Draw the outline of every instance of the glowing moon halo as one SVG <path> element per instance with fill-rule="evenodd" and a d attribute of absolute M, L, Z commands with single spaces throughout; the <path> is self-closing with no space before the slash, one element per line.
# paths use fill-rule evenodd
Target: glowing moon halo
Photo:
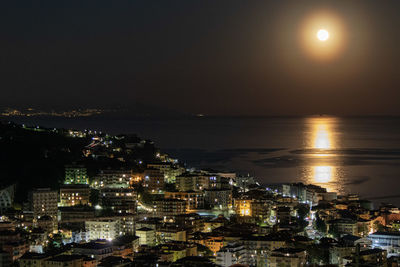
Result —
<path fill-rule="evenodd" d="M 330 10 L 319 10 L 304 16 L 303 20 L 299 23 L 298 34 L 298 41 L 305 55 L 309 58 L 315 61 L 326 62 L 330 62 L 340 57 L 347 45 L 347 28 L 344 23 L 345 21 L 337 14 Z"/>
<path fill-rule="evenodd" d="M 317 36 L 318 40 L 319 40 L 323 42 L 327 41 L 328 40 L 330 36 L 329 37 L 329 33 L 328 31 L 324 29 L 320 29 L 317 33 Z"/>

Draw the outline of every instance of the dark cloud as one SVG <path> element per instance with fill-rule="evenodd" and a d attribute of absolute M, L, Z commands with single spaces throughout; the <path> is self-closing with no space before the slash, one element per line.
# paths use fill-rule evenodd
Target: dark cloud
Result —
<path fill-rule="evenodd" d="M 367 182 L 372 178 L 368 176 L 363 176 L 361 177 L 357 177 L 349 178 L 349 181 L 344 184 L 346 185 L 359 185 L 363 184 Z"/>
<path fill-rule="evenodd" d="M 265 148 L 250 148 L 228 149 L 213 150 L 199 149 L 194 149 L 188 148 L 186 149 L 166 149 L 165 151 L 174 157 L 185 159 L 185 162 L 190 165 L 199 166 L 207 166 L 213 164 L 217 164 L 226 163 L 231 161 L 235 158 L 244 156 L 249 153 L 256 153 L 260 155 L 263 155 L 282 150 L 281 149 Z"/>
<path fill-rule="evenodd" d="M 288 154 L 277 157 L 273 157 L 258 159 L 251 161 L 256 165 L 264 167 L 294 167 L 298 166 L 311 165 L 314 163 L 331 165 L 335 166 L 339 165 L 343 166 L 368 165 L 391 165 L 395 166 L 400 164 L 400 149 L 379 149 L 371 148 L 369 149 L 332 149 L 328 150 L 308 149 L 303 149 L 288 151 Z M 327 154 L 327 157 L 321 156 L 322 157 L 315 156 L 315 154 Z"/>

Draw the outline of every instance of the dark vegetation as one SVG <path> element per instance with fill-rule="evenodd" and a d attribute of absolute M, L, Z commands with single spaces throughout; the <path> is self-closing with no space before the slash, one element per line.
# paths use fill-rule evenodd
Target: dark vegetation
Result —
<path fill-rule="evenodd" d="M 82 150 L 89 140 L 83 138 L 72 138 L 58 132 L 44 131 L 29 129 L 10 123 L 0 123 L 0 184 L 5 185 L 16 183 L 17 187 L 16 198 L 17 201 L 23 201 L 27 196 L 28 191 L 37 187 L 44 187 L 57 188 L 59 183 L 64 179 L 64 165 L 82 158 Z"/>
<path fill-rule="evenodd" d="M 21 203 L 27 199 L 28 192 L 34 188 L 46 187 L 58 189 L 60 184 L 63 183 L 65 176 L 65 165 L 73 163 L 84 164 L 87 168 L 89 179 L 93 178 L 97 174 L 100 169 L 114 168 L 126 168 L 140 171 L 146 164 L 136 164 L 140 161 L 146 162 L 154 161 L 154 156 L 158 151 L 152 142 L 148 141 L 142 146 L 132 149 L 126 149 L 125 142 L 133 143 L 140 142 L 140 138 L 133 136 L 126 136 L 125 140 L 121 136 L 113 139 L 113 146 L 120 148 L 112 157 L 102 157 L 96 158 L 84 156 L 83 151 L 87 145 L 91 142 L 91 137 L 70 137 L 65 130 L 60 129 L 28 128 L 12 123 L 0 121 L 0 187 L 6 186 L 12 184 L 16 184 L 16 201 Z M 119 160 L 123 157 L 124 161 Z"/>

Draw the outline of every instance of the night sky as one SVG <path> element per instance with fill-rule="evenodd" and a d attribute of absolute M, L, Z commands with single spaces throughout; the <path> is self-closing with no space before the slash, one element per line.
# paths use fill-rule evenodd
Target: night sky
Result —
<path fill-rule="evenodd" d="M 400 1 L 297 1 L 190 1 L 101 1 L 3 1 L 0 5 L 0 105 L 94 106 L 147 104 L 186 113 L 200 113 L 218 115 L 297 115 L 320 114 L 353 115 L 400 115 Z M 329 61 L 318 61 L 306 54 L 299 43 L 298 37 L 299 27 L 305 19 L 322 10 L 328 11 L 340 19 L 346 31 L 346 45 L 341 54 Z"/>

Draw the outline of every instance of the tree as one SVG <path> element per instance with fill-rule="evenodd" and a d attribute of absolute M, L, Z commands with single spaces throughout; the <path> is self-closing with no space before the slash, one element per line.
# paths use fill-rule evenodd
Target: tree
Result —
<path fill-rule="evenodd" d="M 373 226 L 373 230 L 376 231 L 380 232 L 386 230 L 383 228 L 385 228 L 379 221 L 375 221 Z"/>
<path fill-rule="evenodd" d="M 359 225 L 358 228 L 358 233 L 362 235 L 360 236 L 364 236 L 368 235 L 368 230 L 369 232 L 368 226 L 365 224 L 363 223 Z"/>
<path fill-rule="evenodd" d="M 297 206 L 297 213 L 300 219 L 304 220 L 308 215 L 310 211 L 310 207 L 308 205 L 304 204 L 301 204 Z"/>
<path fill-rule="evenodd" d="M 337 225 L 336 224 L 331 224 L 333 225 L 330 225 L 328 233 L 329 232 L 334 238 L 338 238 L 340 235 L 340 233 Z"/>
<path fill-rule="evenodd" d="M 100 192 L 99 190 L 95 189 L 91 189 L 90 194 L 90 204 L 91 202 L 92 206 L 97 206 L 95 205 L 99 204 L 100 200 L 99 196 Z"/>
<path fill-rule="evenodd" d="M 321 233 L 325 234 L 327 230 L 327 227 L 325 221 L 320 218 L 318 214 L 316 217 L 315 228 Z"/>

